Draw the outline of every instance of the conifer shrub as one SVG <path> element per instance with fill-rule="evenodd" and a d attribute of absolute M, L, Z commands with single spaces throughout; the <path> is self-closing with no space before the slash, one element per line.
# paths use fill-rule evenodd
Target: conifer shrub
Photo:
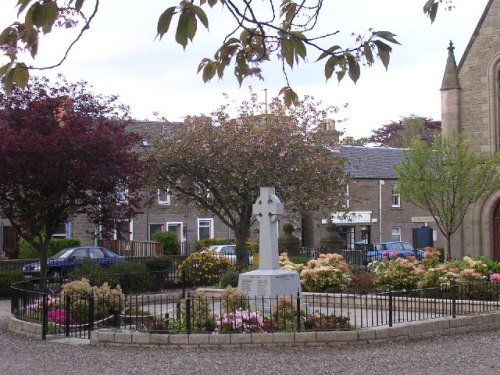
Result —
<path fill-rule="evenodd" d="M 155 233 L 153 237 L 155 241 L 163 244 L 163 255 L 180 255 L 181 245 L 175 232 L 166 232 L 159 232 Z"/>
<path fill-rule="evenodd" d="M 232 287 L 236 287 L 238 286 L 239 276 L 239 272 L 237 271 L 228 271 L 224 273 L 220 279 L 219 283 L 219 287 L 223 289 L 229 286 Z"/>

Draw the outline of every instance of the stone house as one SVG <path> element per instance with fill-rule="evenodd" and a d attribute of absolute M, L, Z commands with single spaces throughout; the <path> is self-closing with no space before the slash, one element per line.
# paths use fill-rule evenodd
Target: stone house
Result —
<path fill-rule="evenodd" d="M 500 151 L 500 0 L 489 0 L 481 17 L 457 66 L 453 46 L 450 42 L 445 70 L 441 88 L 442 120 L 442 130 L 445 136 L 454 132 L 466 134 L 474 148 L 492 155 Z M 484 255 L 500 260 L 500 190 L 497 190 L 484 199 L 471 207 L 460 228 L 452 237 L 452 245 L 453 257 L 461 257 L 465 255 Z"/>
<path fill-rule="evenodd" d="M 400 164 L 404 157 L 402 149 L 379 147 L 340 146 L 336 152 L 347 159 L 347 171 L 352 178 L 346 189 L 345 211 L 332 213 L 317 213 L 307 229 L 314 232 L 314 246 L 319 246 L 321 237 L 326 233 L 325 226 L 330 220 L 336 224 L 338 232 L 343 238 L 348 248 L 353 248 L 356 242 L 372 243 L 390 241 L 402 241 L 413 242 L 413 229 L 428 225 L 433 231 L 434 246 L 442 247 L 445 243 L 444 238 L 438 230 L 433 219 L 428 213 L 401 199 L 400 195 L 396 192 L 397 178 L 393 167 Z"/>
<path fill-rule="evenodd" d="M 342 213 L 336 213 L 325 211 L 315 213 L 307 220 L 301 220 L 301 233 L 294 233 L 302 238 L 302 246 L 320 247 L 320 239 L 326 232 L 325 226 L 330 220 L 335 223 L 348 248 L 352 248 L 355 242 L 373 243 L 382 241 L 399 240 L 412 242 L 412 230 L 427 224 L 434 229 L 435 246 L 443 246 L 443 240 L 441 234 L 437 232 L 432 220 L 428 214 L 401 199 L 394 189 L 397 184 L 397 178 L 392 168 L 402 160 L 403 149 L 341 146 L 333 153 L 348 160 L 347 171 L 353 179 L 346 189 L 346 199 L 345 206 L 348 217 L 343 217 Z M 123 240 L 150 241 L 157 231 L 174 231 L 182 245 L 182 254 L 190 254 L 194 249 L 195 242 L 201 239 L 218 237 L 225 238 L 234 238 L 234 233 L 212 213 L 199 210 L 196 206 L 180 204 L 166 191 L 158 190 L 152 193 L 152 206 L 145 206 L 140 214 L 132 220 L 119 223 L 113 238 Z M 61 224 L 61 229 L 55 237 L 80 239 L 84 245 L 94 244 L 95 240 L 95 228 L 91 227 L 83 214 Z M 147 147 L 148 132 L 167 131 L 174 137 L 175 129 L 180 123 L 165 124 L 153 122 L 143 123 L 137 122 L 131 125 L 131 130 L 139 131 L 144 134 L 144 143 Z M 324 131 L 329 136 L 335 136 L 334 124 Z M 6 232 L 10 228 L 5 221 L 0 227 Z M 258 241 L 258 234 L 253 231 L 251 240 Z"/>

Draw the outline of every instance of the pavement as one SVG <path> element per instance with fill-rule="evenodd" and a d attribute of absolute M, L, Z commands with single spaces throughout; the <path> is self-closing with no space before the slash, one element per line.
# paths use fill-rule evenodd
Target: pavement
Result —
<path fill-rule="evenodd" d="M 3 320 L 10 316 L 11 301 L 9 300 L 0 300 L 0 319 Z"/>

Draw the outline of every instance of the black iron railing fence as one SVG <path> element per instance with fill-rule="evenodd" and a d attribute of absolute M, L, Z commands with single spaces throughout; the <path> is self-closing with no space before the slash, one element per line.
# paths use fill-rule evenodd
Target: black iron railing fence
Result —
<path fill-rule="evenodd" d="M 13 285 L 11 308 L 12 314 L 19 319 L 42 324 L 42 339 L 50 334 L 83 337 L 89 337 L 89 332 L 95 328 L 111 327 L 127 330 L 155 333 L 188 333 L 267 332 L 285 331 L 291 332 L 321 330 L 346 330 L 387 325 L 392 326 L 399 323 L 462 315 L 500 310 L 500 282 L 488 282 L 428 289 L 364 294 L 346 293 L 305 293 L 294 296 L 245 298 L 241 297 L 224 297 L 208 288 L 202 293 L 184 289 L 152 294 L 117 294 L 89 289 L 85 291 L 60 293 L 58 284 L 48 283 L 53 289 L 46 292 L 37 291 L 37 285 L 30 282 L 22 282 Z"/>

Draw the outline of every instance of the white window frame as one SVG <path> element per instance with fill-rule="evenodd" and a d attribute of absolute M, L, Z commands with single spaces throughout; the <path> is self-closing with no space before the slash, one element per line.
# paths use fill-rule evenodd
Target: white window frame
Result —
<path fill-rule="evenodd" d="M 197 239 L 199 242 L 200 238 L 200 228 L 202 228 L 202 227 L 200 224 L 202 222 L 208 222 L 209 224 L 209 238 L 214 238 L 214 219 L 212 218 L 198 218 L 197 221 Z M 204 229 L 206 226 L 203 226 Z"/>
<path fill-rule="evenodd" d="M 397 185 L 393 185 L 391 189 L 391 207 L 397 208 L 401 207 L 401 199 L 400 194 L 396 191 L 397 187 Z"/>
<path fill-rule="evenodd" d="M 169 189 L 163 190 L 165 189 L 158 189 L 157 192 L 158 204 L 162 206 L 167 205 L 171 205 L 171 196 L 170 191 Z M 161 197 L 161 191 L 164 191 L 166 196 L 166 200 L 162 200 Z"/>
<path fill-rule="evenodd" d="M 392 227 L 391 230 L 391 240 L 394 241 L 402 241 L 401 227 Z M 396 236 L 400 237 L 397 239 L 394 237 Z M 396 234 L 394 233 L 397 232 Z"/>
<path fill-rule="evenodd" d="M 63 232 L 54 233 L 52 236 L 52 238 L 61 239 L 71 239 L 72 237 L 72 224 L 71 220 L 66 221 L 68 222 L 61 223 L 62 226 L 64 224 L 65 231 Z"/>

